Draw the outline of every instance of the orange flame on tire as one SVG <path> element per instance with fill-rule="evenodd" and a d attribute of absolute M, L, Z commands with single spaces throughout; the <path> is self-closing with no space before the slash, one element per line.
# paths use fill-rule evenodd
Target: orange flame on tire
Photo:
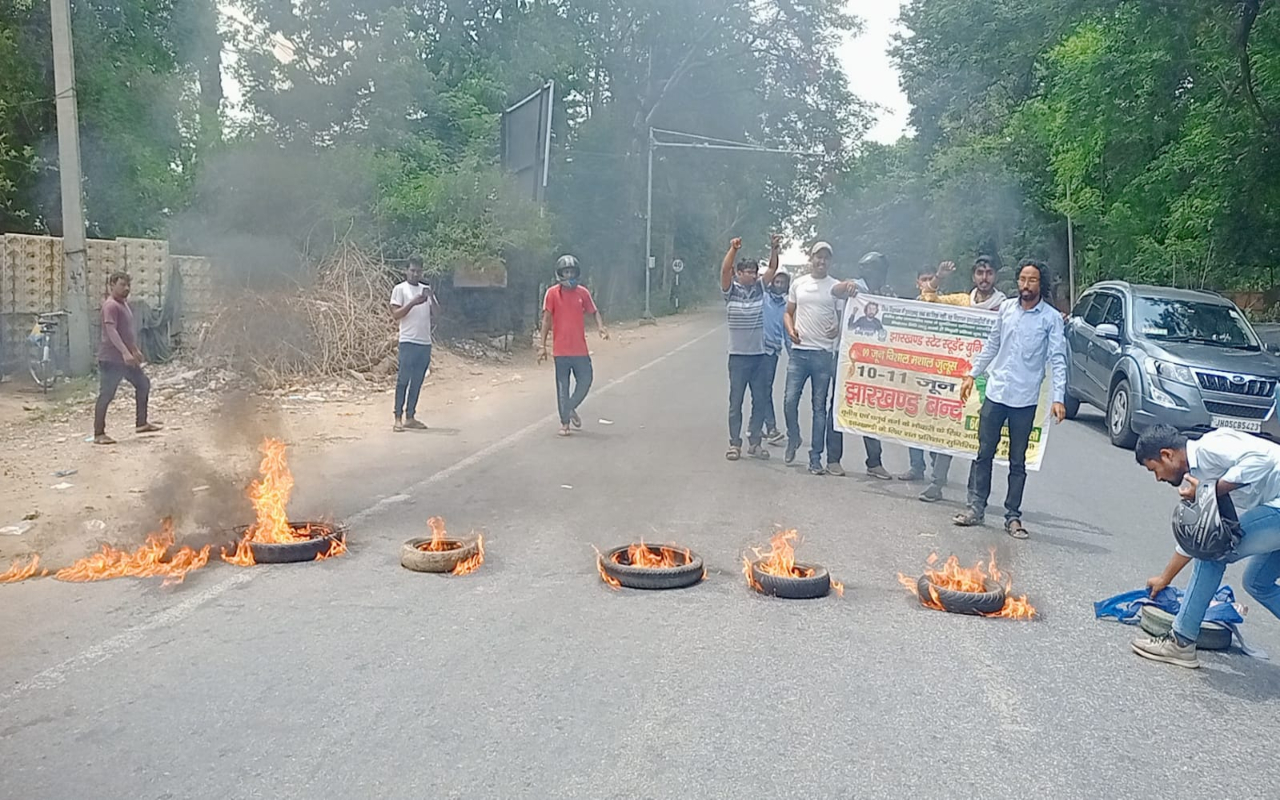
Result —
<path fill-rule="evenodd" d="M 1011 578 L 999 569 L 994 547 L 986 564 L 979 560 L 972 568 L 961 567 L 957 555 L 951 554 L 940 568 L 935 568 L 939 560 L 937 553 L 933 553 L 927 558 L 924 574 L 928 579 L 930 597 L 920 597 L 917 579 L 898 573 L 898 581 L 927 607 L 937 610 L 945 610 L 937 592 L 937 588 L 973 593 L 987 592 L 988 583 L 996 583 L 1003 587 L 1006 593 L 1006 599 L 1002 610 L 984 616 L 1026 620 L 1036 617 L 1036 609 L 1027 601 L 1026 594 L 1016 597 L 1011 594 Z"/>

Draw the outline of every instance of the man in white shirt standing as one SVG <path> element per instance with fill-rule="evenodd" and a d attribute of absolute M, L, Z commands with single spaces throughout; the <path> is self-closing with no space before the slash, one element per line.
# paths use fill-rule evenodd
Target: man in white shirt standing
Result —
<path fill-rule="evenodd" d="M 428 427 L 416 418 L 416 408 L 423 382 L 430 365 L 432 345 L 432 313 L 440 308 L 430 284 L 422 281 L 422 258 L 416 255 L 409 258 L 405 281 L 395 286 L 390 297 L 391 316 L 399 323 L 398 374 L 395 396 L 393 431 L 400 432 L 407 430 L 424 430 Z"/>
<path fill-rule="evenodd" d="M 1229 429 L 1217 429 L 1192 442 L 1171 426 L 1156 425 L 1141 434 L 1135 448 L 1135 459 L 1161 481 L 1178 487 L 1183 498 L 1194 498 L 1200 483 L 1213 484 L 1219 499 L 1229 497 L 1240 523 L 1241 537 L 1233 549 L 1217 561 L 1194 559 L 1178 548 L 1162 574 L 1147 581 L 1153 597 L 1169 585 L 1190 562 L 1193 566 L 1190 582 L 1169 635 L 1137 639 L 1131 644 L 1137 656 L 1190 668 L 1199 668 L 1195 644 L 1206 612 L 1222 581 L 1227 564 L 1249 557 L 1243 576 L 1245 590 L 1280 619 L 1280 481 L 1280 445 L 1257 437 Z"/>
<path fill-rule="evenodd" d="M 839 332 L 838 302 L 831 291 L 839 282 L 828 273 L 832 249 L 827 242 L 817 242 L 810 250 L 810 273 L 794 280 L 790 287 L 784 322 L 786 332 L 793 344 L 787 370 L 784 397 L 784 410 L 788 440 L 785 452 L 785 463 L 793 464 L 800 444 L 799 417 L 799 403 L 806 382 L 810 383 L 812 416 L 809 461 L 809 473 L 815 475 L 827 475 L 828 469 L 823 467 L 822 458 L 830 423 L 827 398 L 834 373 L 834 358 Z M 834 474 L 844 474 L 836 460 L 830 467 Z"/>

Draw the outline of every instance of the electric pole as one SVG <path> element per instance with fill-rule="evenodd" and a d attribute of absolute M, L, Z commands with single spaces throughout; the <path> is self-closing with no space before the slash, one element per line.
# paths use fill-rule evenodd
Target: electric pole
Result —
<path fill-rule="evenodd" d="M 89 309 L 85 259 L 85 232 L 83 212 L 78 120 L 70 14 L 70 0 L 50 0 L 61 196 L 65 285 L 63 302 L 68 313 L 67 324 L 70 373 L 78 375 L 88 374 L 92 365 L 92 351 L 90 339 Z"/>

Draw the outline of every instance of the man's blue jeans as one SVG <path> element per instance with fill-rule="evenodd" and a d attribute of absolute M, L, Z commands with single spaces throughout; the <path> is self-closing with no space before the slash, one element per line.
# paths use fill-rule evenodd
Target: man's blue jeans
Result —
<path fill-rule="evenodd" d="M 555 356 L 554 360 L 558 410 L 562 426 L 569 426 L 572 415 L 586 398 L 593 381 L 593 366 L 590 356 Z M 571 376 L 573 381 L 571 392 Z"/>
<path fill-rule="evenodd" d="M 432 345 L 407 342 L 399 342 L 398 347 L 398 373 L 395 394 L 394 415 L 398 420 L 404 411 L 409 419 L 415 419 L 417 405 L 424 380 L 430 365 L 432 349 Z"/>
<path fill-rule="evenodd" d="M 834 363 L 830 352 L 823 350 L 812 350 L 793 348 L 788 363 L 784 399 L 784 413 L 787 429 L 789 447 L 798 447 L 800 442 L 799 417 L 799 403 L 806 382 L 810 383 L 812 415 L 811 442 L 809 461 L 811 467 L 821 467 L 822 456 L 830 423 L 828 416 L 828 392 L 831 384 Z"/>
<path fill-rule="evenodd" d="M 1180 610 L 1173 623 L 1173 630 L 1185 641 L 1196 641 L 1205 614 L 1211 601 L 1221 584 L 1227 564 L 1247 558 L 1249 562 L 1245 569 L 1243 578 L 1245 590 L 1274 615 L 1280 619 L 1280 587 L 1276 584 L 1280 576 L 1280 509 L 1268 506 L 1259 506 L 1240 516 L 1242 537 L 1234 551 L 1220 561 L 1193 560 L 1191 579 Z"/>
<path fill-rule="evenodd" d="M 751 412 L 748 424 L 748 441 L 751 446 L 759 446 L 762 441 L 762 429 L 766 411 L 771 404 L 771 398 L 766 406 L 767 393 L 765 389 L 769 356 L 763 354 L 755 355 L 730 355 L 728 363 L 730 384 L 728 422 L 730 446 L 741 447 L 742 443 L 741 435 L 744 399 L 749 387 L 751 394 Z"/>
<path fill-rule="evenodd" d="M 940 489 L 947 485 L 949 470 L 952 460 L 952 455 L 930 452 L 929 459 L 933 465 L 931 483 Z M 925 457 L 925 452 L 920 448 L 909 448 L 910 472 L 923 478 L 927 473 L 927 469 Z"/>
<path fill-rule="evenodd" d="M 777 368 L 780 353 L 776 351 L 765 354 L 762 369 L 763 373 L 761 387 L 763 395 L 759 400 L 764 408 L 763 431 L 769 434 L 777 430 L 777 424 L 775 406 L 773 394 Z M 753 404 L 758 401 L 753 394 Z"/>

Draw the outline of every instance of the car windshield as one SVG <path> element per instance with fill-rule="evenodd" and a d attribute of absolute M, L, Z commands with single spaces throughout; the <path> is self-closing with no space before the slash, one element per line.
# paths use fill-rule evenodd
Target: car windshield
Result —
<path fill-rule="evenodd" d="M 1228 305 L 1164 298 L 1137 297 L 1135 302 L 1136 328 L 1142 336 L 1156 341 L 1192 342 L 1229 348 L 1257 350 L 1259 346 L 1256 338 L 1238 310 Z"/>

